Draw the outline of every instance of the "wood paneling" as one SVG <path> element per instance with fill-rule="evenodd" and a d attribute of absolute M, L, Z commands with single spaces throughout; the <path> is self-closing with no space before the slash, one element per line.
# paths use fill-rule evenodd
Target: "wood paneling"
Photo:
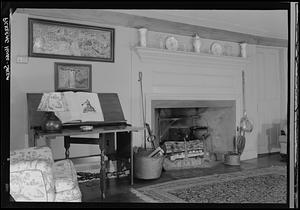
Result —
<path fill-rule="evenodd" d="M 235 32 L 200 26 L 164 20 L 153 18 L 145 17 L 117 12 L 107 11 L 96 9 L 75 9 L 71 10 L 65 9 L 17 9 L 17 12 L 46 17 L 56 18 L 60 18 L 76 20 L 93 22 L 111 25 L 126 26 L 124 27 L 136 28 L 145 27 L 152 31 L 168 33 L 182 35 L 187 36 L 191 36 L 198 33 L 201 38 L 219 40 L 223 41 L 238 42 L 245 42 L 249 44 L 284 47 L 287 47 L 288 43 L 288 40 L 279 39 L 266 37 L 258 36 L 242 33 Z"/>

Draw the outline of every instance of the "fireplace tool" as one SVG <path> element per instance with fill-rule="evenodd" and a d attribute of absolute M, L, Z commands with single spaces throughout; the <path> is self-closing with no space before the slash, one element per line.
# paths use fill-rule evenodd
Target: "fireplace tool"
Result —
<path fill-rule="evenodd" d="M 248 119 L 245 106 L 245 80 L 244 71 L 242 71 L 242 79 L 243 97 L 243 115 L 240 121 L 239 134 L 236 140 L 237 140 L 236 144 L 237 148 L 237 151 L 240 156 L 243 151 L 245 146 L 245 140 L 246 142 L 245 136 L 245 132 L 252 132 L 253 128 L 253 123 Z"/>
<path fill-rule="evenodd" d="M 142 79 L 142 72 L 139 72 L 139 78 L 138 80 L 140 83 L 141 99 L 142 105 L 142 112 L 143 122 L 143 126 L 147 125 L 146 124 L 145 119 L 144 104 L 143 88 Z M 146 151 L 146 132 L 144 129 L 144 136 L 143 134 L 144 140 L 144 148 Z"/>
<path fill-rule="evenodd" d="M 240 165 L 240 157 L 245 147 L 245 140 L 246 142 L 245 136 L 245 132 L 252 132 L 253 128 L 253 123 L 248 119 L 245 106 L 245 82 L 244 71 L 242 71 L 242 86 L 243 90 L 242 94 L 243 100 L 243 115 L 241 119 L 240 118 L 240 123 L 239 127 L 237 127 L 238 134 L 234 139 L 234 151 L 228 153 L 224 155 L 224 163 L 228 165 Z"/>
<path fill-rule="evenodd" d="M 139 78 L 140 86 L 142 106 L 142 112 L 143 122 L 143 126 L 147 128 L 146 129 L 148 133 L 148 137 L 146 139 L 146 132 L 144 129 L 144 148 L 146 151 L 146 143 L 147 141 L 151 143 L 151 146 L 153 150 L 157 149 L 161 149 L 160 148 L 156 148 L 154 141 L 156 140 L 156 136 L 152 134 L 152 132 L 148 123 L 146 123 L 145 119 L 144 102 L 143 90 L 142 77 L 142 72 L 139 72 Z"/>
<path fill-rule="evenodd" d="M 147 127 L 148 134 L 147 141 L 151 143 L 152 149 L 156 150 L 154 149 L 156 149 L 154 142 L 156 140 L 156 136 L 152 134 L 152 132 L 148 123 L 145 123 L 146 129 Z"/>
<path fill-rule="evenodd" d="M 242 71 L 242 80 L 243 84 L 242 82 L 243 92 L 243 116 L 240 121 L 240 128 L 242 131 L 249 132 L 249 133 L 252 132 L 253 128 L 253 123 L 248 119 L 245 106 L 245 82 L 244 71 Z"/>
<path fill-rule="evenodd" d="M 134 168 L 134 175 L 136 178 L 148 180 L 146 179 L 156 179 L 160 177 L 162 170 L 162 166 L 164 158 L 164 154 L 163 156 L 164 151 L 159 147 L 155 148 L 155 146 L 154 142 L 156 138 L 152 133 L 149 124 L 148 125 L 145 121 L 144 102 L 143 92 L 142 79 L 142 72 L 139 72 L 139 78 L 141 94 L 142 104 L 142 108 L 143 126 L 147 129 L 149 137 L 146 140 L 146 130 L 144 130 L 144 148 L 134 153 L 134 162 L 133 160 Z M 146 148 L 146 141 L 152 142 L 151 143 L 152 149 L 150 150 Z"/>

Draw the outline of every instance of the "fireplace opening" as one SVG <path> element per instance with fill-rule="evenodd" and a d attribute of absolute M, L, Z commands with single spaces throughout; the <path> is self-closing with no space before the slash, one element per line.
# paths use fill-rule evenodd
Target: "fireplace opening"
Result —
<path fill-rule="evenodd" d="M 155 134 L 159 141 L 161 146 L 165 149 L 168 158 L 172 161 L 186 158 L 186 156 L 194 158 L 197 162 L 211 162 L 220 159 L 219 155 L 233 150 L 233 139 L 235 135 L 236 115 L 235 100 L 152 100 L 152 115 L 154 130 Z"/>

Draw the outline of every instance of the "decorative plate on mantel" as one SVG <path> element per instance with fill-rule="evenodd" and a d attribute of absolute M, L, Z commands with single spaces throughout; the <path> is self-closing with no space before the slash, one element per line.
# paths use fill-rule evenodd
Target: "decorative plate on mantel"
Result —
<path fill-rule="evenodd" d="M 170 36 L 169 38 L 168 36 L 165 43 L 166 49 L 170 50 L 175 51 L 178 49 L 178 41 L 174 38 L 176 37 Z"/>
<path fill-rule="evenodd" d="M 215 43 L 212 43 L 211 48 L 210 47 L 211 52 L 213 55 L 217 55 L 219 56 L 223 54 L 223 48 L 221 44 L 217 42 L 213 42 Z"/>

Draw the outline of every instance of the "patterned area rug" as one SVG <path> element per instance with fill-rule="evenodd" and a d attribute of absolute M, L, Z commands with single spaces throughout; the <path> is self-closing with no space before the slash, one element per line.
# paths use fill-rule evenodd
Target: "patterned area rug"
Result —
<path fill-rule="evenodd" d="M 287 172 L 286 167 L 280 166 L 272 166 L 274 167 L 239 171 L 238 172 L 223 174 L 218 174 L 188 179 L 177 180 L 135 189 L 131 188 L 131 192 L 136 194 L 138 197 L 147 202 L 170 203 L 176 202 L 179 203 L 287 203 Z"/>

